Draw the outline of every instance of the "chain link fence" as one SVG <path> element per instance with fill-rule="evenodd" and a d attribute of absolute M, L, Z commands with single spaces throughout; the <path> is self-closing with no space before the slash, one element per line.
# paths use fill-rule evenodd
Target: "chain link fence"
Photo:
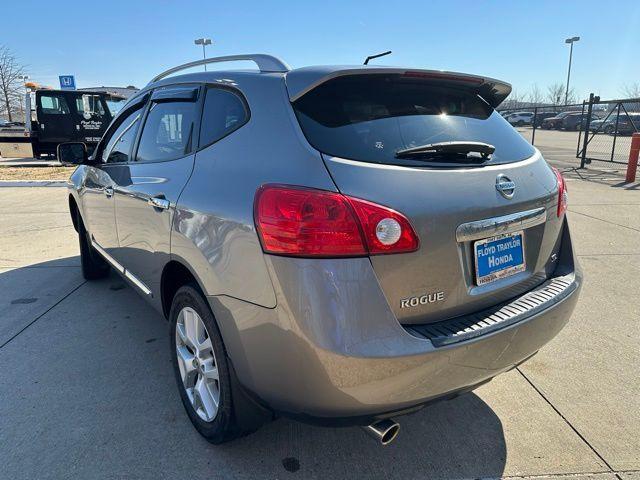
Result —
<path fill-rule="evenodd" d="M 631 134 L 640 131 L 640 99 L 603 100 L 592 94 L 588 100 L 579 104 L 561 105 L 540 105 L 516 108 L 498 109 L 499 113 L 529 141 L 545 152 L 569 164 L 585 167 L 593 162 L 597 162 L 602 166 L 606 164 L 615 169 L 627 164 L 631 143 Z"/>
<path fill-rule="evenodd" d="M 640 99 L 602 100 L 595 96 L 591 95 L 589 101 L 584 103 L 585 124 L 580 133 L 576 153 L 576 157 L 581 159 L 581 167 L 594 161 L 611 164 L 626 165 L 628 161 L 632 134 L 640 131 Z"/>

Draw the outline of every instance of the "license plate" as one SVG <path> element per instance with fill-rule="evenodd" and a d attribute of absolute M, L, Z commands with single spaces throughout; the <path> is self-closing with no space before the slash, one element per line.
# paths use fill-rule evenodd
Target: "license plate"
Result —
<path fill-rule="evenodd" d="M 483 285 L 525 270 L 523 231 L 518 232 L 496 236 L 474 242 L 474 249 L 476 273 L 476 281 L 477 285 Z"/>

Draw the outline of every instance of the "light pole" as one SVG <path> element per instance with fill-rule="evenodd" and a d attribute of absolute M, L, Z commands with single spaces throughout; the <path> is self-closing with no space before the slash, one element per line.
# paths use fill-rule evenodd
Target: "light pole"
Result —
<path fill-rule="evenodd" d="M 212 43 L 211 39 L 207 38 L 198 38 L 200 39 L 195 39 L 194 42 L 197 45 L 202 45 L 203 53 L 203 59 L 206 59 L 206 47 L 207 45 L 211 45 Z M 207 71 L 207 68 L 205 63 L 204 68 L 204 70 Z"/>
<path fill-rule="evenodd" d="M 566 88 L 565 97 L 565 105 L 569 104 L 568 103 L 568 97 L 570 77 L 571 70 L 572 56 L 573 46 L 574 42 L 580 41 L 580 37 L 576 36 L 572 37 L 565 40 L 565 43 L 570 44 L 570 51 L 568 71 Z"/>

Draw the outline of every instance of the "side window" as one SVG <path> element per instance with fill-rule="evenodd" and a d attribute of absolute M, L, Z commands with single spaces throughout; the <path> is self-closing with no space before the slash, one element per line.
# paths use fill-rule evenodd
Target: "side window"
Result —
<path fill-rule="evenodd" d="M 140 162 L 152 162 L 176 159 L 186 155 L 192 150 L 192 137 L 198 103 L 196 102 L 168 101 L 170 102 L 153 103 L 147 116 L 142 133 L 138 149 L 136 160 Z"/>
<path fill-rule="evenodd" d="M 130 158 L 132 146 L 135 140 L 137 131 L 139 127 L 141 115 L 143 110 L 143 105 L 139 108 L 129 114 L 119 125 L 108 140 L 104 149 L 103 149 L 101 158 L 103 163 L 113 163 L 128 162 Z"/>
<path fill-rule="evenodd" d="M 248 113 L 242 100 L 235 94 L 227 90 L 219 88 L 208 88 L 205 99 L 204 108 L 200 132 L 200 145 L 205 146 L 211 144 L 220 139 L 241 126 L 248 120 Z"/>
<path fill-rule="evenodd" d="M 88 119 L 94 117 L 101 117 L 105 116 L 105 110 L 102 98 L 98 95 L 84 94 L 83 95 L 76 97 L 76 109 L 77 113 Z"/>
<path fill-rule="evenodd" d="M 69 114 L 70 112 L 66 99 L 62 96 L 50 94 L 45 95 L 40 95 L 40 103 L 41 109 L 43 114 Z"/>

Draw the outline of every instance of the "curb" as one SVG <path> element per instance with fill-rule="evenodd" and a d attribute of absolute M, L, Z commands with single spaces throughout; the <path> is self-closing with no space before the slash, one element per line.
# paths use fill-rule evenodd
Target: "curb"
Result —
<path fill-rule="evenodd" d="M 55 181 L 51 180 L 35 181 L 0 181 L 0 188 L 3 187 L 67 187 L 67 181 Z"/>

